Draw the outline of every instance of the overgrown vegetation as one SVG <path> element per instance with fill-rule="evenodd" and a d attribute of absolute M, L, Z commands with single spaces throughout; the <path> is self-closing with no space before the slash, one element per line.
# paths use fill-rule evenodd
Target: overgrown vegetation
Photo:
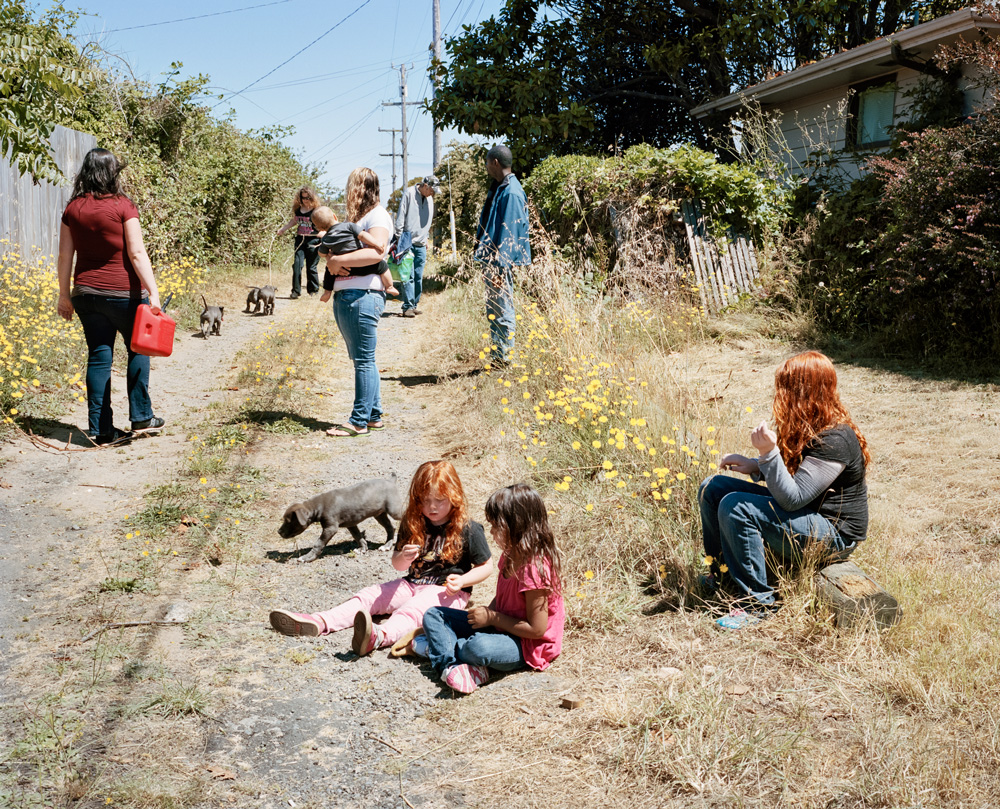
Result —
<path fill-rule="evenodd" d="M 314 185 L 318 170 L 305 168 L 280 139 L 290 131 L 282 128 L 242 132 L 230 120 L 214 118 L 209 104 L 213 97 L 204 94 L 209 76 L 181 77 L 182 64 L 176 63 L 157 86 L 122 77 L 106 67 L 98 72 L 91 88 L 66 125 L 97 135 L 98 143 L 114 152 L 129 166 L 123 176 L 127 192 L 138 205 L 146 241 L 154 258 L 182 253 L 203 260 L 268 264 L 274 244 L 274 232 L 288 217 L 294 190 L 304 184 Z"/>
<path fill-rule="evenodd" d="M 992 367 L 1000 347 L 1000 309 L 996 303 L 1000 271 L 1000 201 L 996 193 L 996 176 L 1000 162 L 1000 111 L 993 105 L 977 113 L 970 121 L 899 132 L 889 153 L 870 157 L 866 165 L 867 175 L 844 190 L 830 189 L 806 223 L 802 255 L 801 294 L 815 301 L 815 313 L 821 326 L 842 335 L 872 340 L 886 348 L 936 363 L 973 360 Z M 981 66 L 988 81 L 1000 46 L 989 41 L 950 57 L 952 65 L 959 57 Z M 950 115 L 954 108 L 942 104 L 943 112 Z"/>
<path fill-rule="evenodd" d="M 683 202 L 698 201 L 704 207 L 716 236 L 723 237 L 730 230 L 760 238 L 777 231 L 785 216 L 785 191 L 777 181 L 764 179 L 754 164 L 725 164 L 709 153 L 689 145 L 664 150 L 644 145 L 628 148 L 622 156 L 602 158 L 577 155 L 545 159 L 525 181 L 525 186 L 540 221 L 564 262 L 559 262 L 560 271 L 588 277 L 592 286 L 643 285 L 667 290 L 679 288 L 678 268 L 685 265 L 686 245 L 681 216 Z"/>

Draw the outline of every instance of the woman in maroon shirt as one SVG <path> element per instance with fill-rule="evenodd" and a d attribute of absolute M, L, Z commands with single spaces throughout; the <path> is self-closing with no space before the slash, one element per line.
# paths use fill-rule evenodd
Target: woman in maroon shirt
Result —
<path fill-rule="evenodd" d="M 119 178 L 122 166 L 110 151 L 96 148 L 88 152 L 74 184 L 72 196 L 62 216 L 58 262 L 59 292 L 58 313 L 68 321 L 76 311 L 80 319 L 88 345 L 87 387 L 89 412 L 88 435 L 98 444 L 110 444 L 131 434 L 114 428 L 111 401 L 111 368 L 116 335 L 121 333 L 128 351 L 127 386 L 132 432 L 161 428 L 165 420 L 154 415 L 148 391 L 149 357 L 132 352 L 130 347 L 133 325 L 139 304 L 148 303 L 157 311 L 160 305 L 157 286 L 144 245 L 136 205 L 120 191 Z"/>

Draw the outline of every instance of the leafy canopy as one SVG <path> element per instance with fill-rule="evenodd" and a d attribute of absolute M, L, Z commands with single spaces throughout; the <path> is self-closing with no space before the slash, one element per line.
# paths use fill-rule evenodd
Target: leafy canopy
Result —
<path fill-rule="evenodd" d="M 23 0 L 4 0 L 0 5 L 0 154 L 6 155 L 22 174 L 29 172 L 36 178 L 57 179 L 61 172 L 50 154 L 48 144 L 53 128 L 69 115 L 74 101 L 82 95 L 92 79 L 92 74 L 81 62 L 78 52 L 64 35 L 77 16 L 57 3 L 35 23 Z"/>
<path fill-rule="evenodd" d="M 431 64 L 440 84 L 429 107 L 437 124 L 508 142 L 520 163 L 532 166 L 547 155 L 620 150 L 643 141 L 663 146 L 687 139 L 707 149 L 726 129 L 727 119 L 694 120 L 690 111 L 700 104 L 761 81 L 772 71 L 785 71 L 898 30 L 913 21 L 915 13 L 925 20 L 959 8 L 958 0 L 793 0 L 782 4 L 748 0 L 509 0 L 499 14 L 446 40 L 446 59 Z"/>

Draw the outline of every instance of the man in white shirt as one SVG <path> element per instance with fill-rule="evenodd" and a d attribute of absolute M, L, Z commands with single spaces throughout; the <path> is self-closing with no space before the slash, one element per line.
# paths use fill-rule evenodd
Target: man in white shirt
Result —
<path fill-rule="evenodd" d="M 425 264 L 431 224 L 433 219 L 433 196 L 441 187 L 435 175 L 427 175 L 418 183 L 406 189 L 401 198 L 394 224 L 395 235 L 398 237 L 402 232 L 408 232 L 412 235 L 413 268 L 410 280 L 400 284 L 403 317 L 413 317 L 421 312 L 417 308 L 422 292 L 422 277 Z"/>

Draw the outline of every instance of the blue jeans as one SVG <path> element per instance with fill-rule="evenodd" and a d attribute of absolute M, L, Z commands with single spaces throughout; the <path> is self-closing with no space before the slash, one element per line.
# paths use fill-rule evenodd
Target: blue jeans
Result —
<path fill-rule="evenodd" d="M 333 310 L 338 328 L 345 341 L 348 354 L 354 365 L 355 389 L 354 406 L 349 420 L 353 427 L 364 430 L 368 423 L 381 420 L 380 380 L 375 358 L 377 339 L 377 327 L 385 307 L 385 292 L 348 289 L 334 293 Z"/>
<path fill-rule="evenodd" d="M 88 434 L 94 437 L 111 435 L 114 431 L 111 398 L 111 370 L 116 337 L 120 333 L 128 350 L 128 359 L 126 380 L 131 422 L 145 421 L 154 415 L 148 391 L 150 365 L 148 356 L 132 352 L 130 346 L 135 317 L 140 300 L 85 294 L 72 297 L 73 306 L 82 324 L 88 347 L 88 363 L 86 377 L 88 400 Z"/>
<path fill-rule="evenodd" d="M 318 292 L 320 285 L 318 271 L 318 264 L 319 258 L 318 249 L 308 247 L 309 243 L 316 237 L 304 237 L 296 236 L 293 266 L 292 287 L 292 292 L 301 294 L 301 282 L 302 268 L 306 267 L 307 283 L 307 293 L 312 294 Z"/>
<path fill-rule="evenodd" d="M 491 359 L 509 363 L 514 344 L 515 326 L 515 316 L 513 296 L 513 267 L 504 268 L 488 264 L 483 266 L 486 294 L 486 311 L 489 325 L 491 344 Z"/>
<path fill-rule="evenodd" d="M 428 643 L 430 661 L 439 673 L 458 663 L 483 666 L 506 672 L 526 668 L 519 638 L 495 629 L 475 630 L 469 625 L 466 610 L 442 607 L 432 607 L 423 615 L 423 627 Z"/>
<path fill-rule="evenodd" d="M 773 605 L 776 596 L 767 581 L 766 558 L 768 553 L 784 561 L 794 563 L 801 561 L 804 549 L 812 542 L 824 543 L 832 554 L 844 554 L 845 544 L 834 526 L 816 511 L 804 509 L 793 512 L 784 511 L 764 487 L 748 481 L 716 474 L 702 482 L 698 491 L 705 553 L 726 563 L 729 574 L 741 592 L 762 605 Z"/>
<path fill-rule="evenodd" d="M 413 245 L 411 249 L 413 253 L 413 268 L 410 280 L 401 284 L 400 295 L 403 311 L 417 307 L 422 294 L 422 284 L 423 272 L 426 261 L 426 246 Z"/>

